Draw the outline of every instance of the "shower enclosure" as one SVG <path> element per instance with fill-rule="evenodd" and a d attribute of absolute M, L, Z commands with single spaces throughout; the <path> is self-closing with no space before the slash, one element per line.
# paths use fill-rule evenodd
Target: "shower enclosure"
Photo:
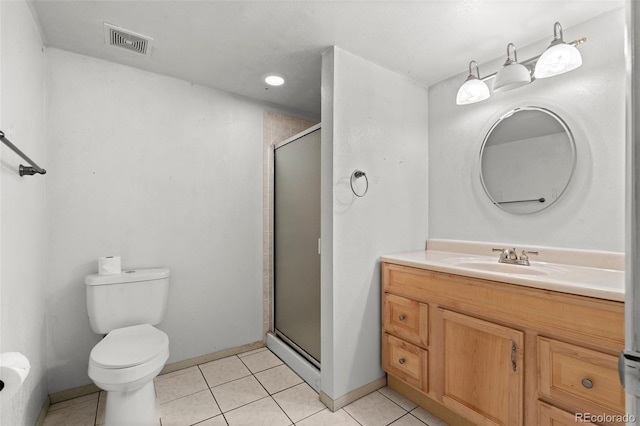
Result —
<path fill-rule="evenodd" d="M 276 146 L 274 154 L 274 325 L 276 337 L 284 342 L 305 360 L 316 368 L 320 369 L 320 183 L 320 124 L 291 138 Z"/>

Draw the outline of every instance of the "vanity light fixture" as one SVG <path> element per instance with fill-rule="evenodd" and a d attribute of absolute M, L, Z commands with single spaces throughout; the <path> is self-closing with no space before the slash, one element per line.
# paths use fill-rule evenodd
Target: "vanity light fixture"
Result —
<path fill-rule="evenodd" d="M 537 62 L 534 74 L 535 78 L 545 78 L 562 74 L 575 69 L 582 65 L 582 58 L 580 53 L 575 46 L 564 42 L 562 28 L 559 22 L 555 22 L 554 27 L 554 38 L 550 45 L 540 57 Z"/>
<path fill-rule="evenodd" d="M 469 64 L 469 74 L 466 80 L 457 92 L 456 103 L 460 105 L 470 104 L 484 100 L 490 97 L 490 92 L 487 85 L 480 77 L 477 61 L 473 60 Z M 477 76 L 472 73 L 472 66 L 475 66 Z"/>
<path fill-rule="evenodd" d="M 498 71 L 493 82 L 493 91 L 496 92 L 511 90 L 531 83 L 531 74 L 528 68 L 517 62 L 517 53 L 515 45 L 512 43 L 507 44 L 507 58 L 503 66 L 503 68 Z M 511 47 L 513 48 L 513 59 L 512 59 L 508 49 Z"/>
<path fill-rule="evenodd" d="M 490 97 L 490 92 L 485 93 L 484 88 L 488 88 L 485 82 L 490 79 L 494 79 L 492 86 L 494 92 L 501 92 L 517 88 L 532 83 L 532 78 L 546 78 L 564 73 L 580 67 L 582 63 L 581 53 L 575 47 L 587 41 L 585 37 L 568 43 L 564 42 L 562 28 L 558 21 L 554 25 L 554 38 L 549 47 L 540 55 L 518 62 L 516 48 L 512 42 L 507 45 L 507 59 L 501 69 L 497 72 L 480 78 L 477 61 L 472 61 L 469 65 L 469 75 L 457 93 L 456 102 L 459 106 L 482 101 Z M 471 68 L 475 64 L 477 76 L 473 75 Z M 510 51 L 511 47 L 513 51 L 513 60 Z"/>

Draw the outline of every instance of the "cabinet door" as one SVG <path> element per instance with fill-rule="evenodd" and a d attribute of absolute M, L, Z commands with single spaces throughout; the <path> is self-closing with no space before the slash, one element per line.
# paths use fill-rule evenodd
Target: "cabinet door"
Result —
<path fill-rule="evenodd" d="M 517 426 L 523 424 L 523 333 L 519 331 L 475 318 L 448 311 L 443 311 L 444 333 L 444 383 L 443 404 L 479 425 L 494 425 Z"/>

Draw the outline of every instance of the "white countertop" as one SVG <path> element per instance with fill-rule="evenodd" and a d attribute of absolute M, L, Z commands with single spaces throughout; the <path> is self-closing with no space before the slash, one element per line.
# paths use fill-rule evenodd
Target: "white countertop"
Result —
<path fill-rule="evenodd" d="M 480 251 L 486 251 L 487 244 L 481 243 L 483 250 L 469 250 L 469 247 L 457 246 L 447 242 L 446 248 L 460 248 L 459 252 L 428 249 L 430 246 L 440 248 L 446 246 L 439 241 L 434 244 L 427 244 L 428 250 L 422 251 L 382 256 L 381 261 L 407 266 L 465 276 L 585 296 L 617 301 L 624 301 L 625 287 L 623 270 L 585 266 L 582 261 L 577 264 L 544 262 L 529 258 L 532 266 L 512 265 L 498 263 L 499 252 L 490 256 L 476 253 Z M 600 257 L 610 255 L 610 260 L 602 262 L 592 262 L 596 264 L 613 265 L 617 267 L 621 264 L 618 253 L 593 252 L 592 255 Z M 542 253 L 544 247 L 534 247 Z"/>

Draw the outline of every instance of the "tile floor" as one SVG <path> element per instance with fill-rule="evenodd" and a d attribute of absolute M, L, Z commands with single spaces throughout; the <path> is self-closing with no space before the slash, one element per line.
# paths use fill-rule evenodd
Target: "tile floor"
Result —
<path fill-rule="evenodd" d="M 333 413 L 319 401 L 318 394 L 278 358 L 266 348 L 256 350 L 218 360 L 159 376 L 154 381 L 160 409 L 162 426 L 217 426 L 256 425 L 277 426 L 281 425 L 320 426 L 379 426 L 387 425 L 400 426 L 447 426 L 444 422 L 387 387 L 374 392 Z M 91 426 L 104 424 L 105 391 L 50 405 L 45 421 L 44 426 Z"/>

